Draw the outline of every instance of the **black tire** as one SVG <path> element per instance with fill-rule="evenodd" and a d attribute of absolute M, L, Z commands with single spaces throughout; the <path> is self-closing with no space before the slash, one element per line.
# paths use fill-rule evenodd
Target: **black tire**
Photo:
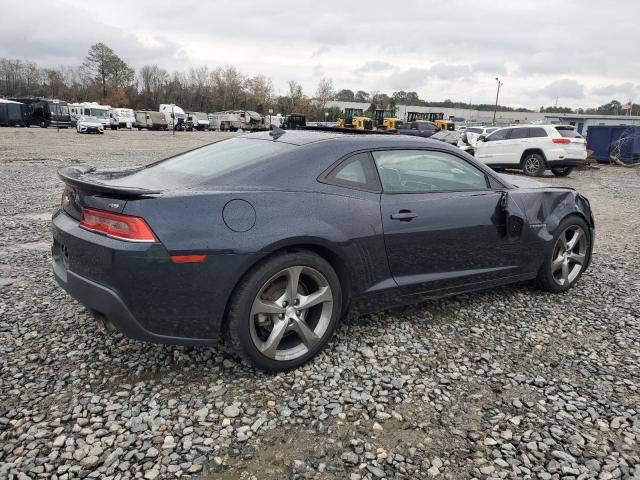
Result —
<path fill-rule="evenodd" d="M 546 168 L 545 162 L 543 156 L 539 154 L 535 153 L 526 153 L 522 160 L 522 169 L 524 174 L 528 176 L 542 176 Z"/>
<path fill-rule="evenodd" d="M 324 347 L 331 337 L 340 320 L 342 305 L 342 294 L 339 278 L 329 263 L 319 256 L 307 251 L 299 251 L 275 255 L 258 264 L 248 272 L 235 289 L 228 306 L 224 336 L 226 342 L 239 356 L 258 369 L 272 372 L 286 370 L 300 366 L 312 358 Z M 254 341 L 252 332 L 261 327 L 255 327 L 257 320 L 251 314 L 255 300 L 280 272 L 296 267 L 308 268 L 319 273 L 326 280 L 332 296 L 331 313 L 325 316 L 325 332 L 318 336 L 311 348 L 304 346 L 307 351 L 292 359 L 282 360 L 271 358 L 262 353 Z M 285 333 L 282 339 L 297 340 L 302 345 L 302 337 Z M 325 308 L 319 304 L 307 310 L 310 318 L 314 308 Z M 282 340 L 276 345 L 280 346 Z M 301 280 L 304 274 L 300 274 Z"/>
<path fill-rule="evenodd" d="M 535 281 L 540 289 L 554 293 L 559 293 L 564 292 L 572 288 L 577 282 L 583 273 L 590 261 L 592 249 L 592 242 L 591 233 L 585 221 L 580 217 L 576 215 L 570 215 L 563 220 L 558 226 L 549 250 L 545 256 L 544 262 Z M 562 255 L 557 255 L 557 249 L 561 236 L 565 234 L 570 228 L 579 228 L 583 231 L 586 244 L 584 254 L 584 259 L 577 274 L 567 284 L 560 284 L 555 275 L 553 266 L 554 258 L 558 258 Z"/>
<path fill-rule="evenodd" d="M 43 128 L 47 128 L 47 123 L 45 121 L 41 121 L 40 123 L 40 127 Z"/>
<path fill-rule="evenodd" d="M 561 167 L 551 168 L 552 173 L 556 176 L 561 177 L 565 177 L 569 175 L 573 170 L 573 167 L 568 166 L 570 167 Z"/>

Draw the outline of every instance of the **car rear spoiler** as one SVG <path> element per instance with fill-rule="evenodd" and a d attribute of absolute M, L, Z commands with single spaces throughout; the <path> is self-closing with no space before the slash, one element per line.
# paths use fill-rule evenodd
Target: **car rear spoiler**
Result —
<path fill-rule="evenodd" d="M 62 181 L 69 185 L 80 189 L 98 193 L 111 194 L 122 196 L 136 197 L 140 196 L 160 194 L 163 191 L 136 187 L 114 185 L 109 183 L 104 183 L 100 180 L 113 180 L 140 170 L 145 167 L 133 167 L 117 169 L 100 169 L 87 165 L 76 165 L 64 167 L 58 170 L 58 175 Z"/>

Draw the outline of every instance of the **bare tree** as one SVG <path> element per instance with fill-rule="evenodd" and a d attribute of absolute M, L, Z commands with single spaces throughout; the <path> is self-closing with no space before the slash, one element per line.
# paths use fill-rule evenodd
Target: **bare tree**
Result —
<path fill-rule="evenodd" d="M 322 110 L 325 110 L 327 102 L 332 99 L 335 95 L 332 79 L 323 79 L 319 81 L 316 91 L 315 98 Z"/>

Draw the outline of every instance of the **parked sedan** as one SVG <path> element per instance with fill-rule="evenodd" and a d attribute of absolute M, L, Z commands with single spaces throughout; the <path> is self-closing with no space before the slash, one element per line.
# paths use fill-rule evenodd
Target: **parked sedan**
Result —
<path fill-rule="evenodd" d="M 427 121 L 415 121 L 411 122 L 408 122 L 398 127 L 397 130 L 398 133 L 404 135 L 416 136 L 428 138 L 435 134 L 439 129 L 433 122 Z"/>
<path fill-rule="evenodd" d="M 588 200 L 570 188 L 547 187 L 530 179 L 501 176 L 460 150 L 442 142 L 397 135 L 348 135 L 337 133 L 280 130 L 242 136 L 199 148 L 140 168 L 104 169 L 74 165 L 58 171 L 65 185 L 60 209 L 53 216 L 53 270 L 59 285 L 96 315 L 100 322 L 135 339 L 168 344 L 209 345 L 223 338 L 245 359 L 260 369 L 275 371 L 295 367 L 313 358 L 325 345 L 343 317 L 483 288 L 534 279 L 542 289 L 561 293 L 573 287 L 590 262 L 594 224 Z"/>
<path fill-rule="evenodd" d="M 430 137 L 433 140 L 438 140 L 447 143 L 451 145 L 458 145 L 462 132 L 458 131 L 441 130 Z"/>
<path fill-rule="evenodd" d="M 96 117 L 92 116 L 80 115 L 82 116 L 77 117 L 76 129 L 78 133 L 91 133 L 104 134 L 104 125 Z"/>

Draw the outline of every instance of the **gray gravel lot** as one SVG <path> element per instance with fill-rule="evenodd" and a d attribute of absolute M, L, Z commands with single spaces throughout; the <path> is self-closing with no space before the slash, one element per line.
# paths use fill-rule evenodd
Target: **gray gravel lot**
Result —
<path fill-rule="evenodd" d="M 0 478 L 175 478 L 232 479 L 333 478 L 356 479 L 403 478 L 640 479 L 640 169 L 605 166 L 598 170 L 579 171 L 564 179 L 544 178 L 552 184 L 573 186 L 589 197 L 596 215 L 597 235 L 593 264 L 574 290 L 562 295 L 546 294 L 526 284 L 461 296 L 360 318 L 343 325 L 326 350 L 304 368 L 278 375 L 266 375 L 241 364 L 223 348 L 191 349 L 145 344 L 101 331 L 88 313 L 56 286 L 49 268 L 50 214 L 58 203 L 62 187 L 55 174 L 57 168 L 75 162 L 106 166 L 144 163 L 219 139 L 224 134 L 107 131 L 104 136 L 81 136 L 72 131 L 0 128 Z"/>

